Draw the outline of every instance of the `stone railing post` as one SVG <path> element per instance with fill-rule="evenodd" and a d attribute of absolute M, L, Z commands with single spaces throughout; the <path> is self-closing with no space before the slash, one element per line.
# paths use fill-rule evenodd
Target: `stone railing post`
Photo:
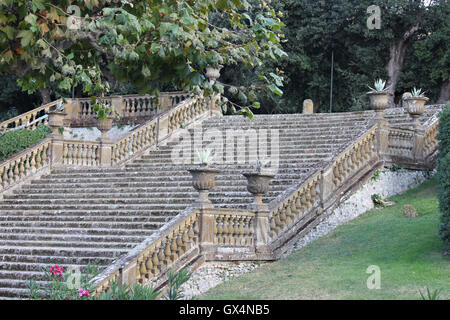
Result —
<path fill-rule="evenodd" d="M 200 212 L 199 231 L 199 241 L 200 251 L 206 254 L 210 251 L 214 243 L 215 216 L 213 210 L 214 206 L 208 198 L 209 191 L 215 187 L 215 175 L 219 173 L 220 171 L 216 169 L 209 168 L 205 165 L 200 165 L 199 167 L 187 169 L 192 174 L 194 187 L 199 193 L 199 197 L 194 204 L 195 207 L 199 208 Z"/>
<path fill-rule="evenodd" d="M 255 248 L 257 252 L 264 252 L 266 247 L 264 246 L 269 242 L 270 236 L 269 211 L 267 205 L 263 203 L 262 198 L 269 190 L 269 183 L 275 175 L 273 174 L 262 174 L 259 170 L 258 172 L 244 173 L 243 174 L 247 179 L 247 189 L 254 197 L 254 202 L 249 207 L 250 210 L 255 212 Z"/>
<path fill-rule="evenodd" d="M 303 101 L 303 114 L 313 114 L 314 112 L 314 105 L 312 100 L 311 99 L 307 99 Z"/>
<path fill-rule="evenodd" d="M 111 107 L 121 116 L 125 115 L 124 114 L 125 104 L 122 96 L 115 96 L 111 98 Z"/>
<path fill-rule="evenodd" d="M 414 161 L 417 163 L 421 163 L 421 165 L 424 161 L 424 142 L 425 132 L 424 128 L 421 126 L 415 128 L 414 142 L 413 151 L 414 157 Z"/>
<path fill-rule="evenodd" d="M 113 144 L 109 141 L 108 140 L 104 141 L 102 140 L 100 144 L 100 155 L 99 153 L 100 159 L 100 167 L 111 167 L 112 163 L 112 150 Z"/>

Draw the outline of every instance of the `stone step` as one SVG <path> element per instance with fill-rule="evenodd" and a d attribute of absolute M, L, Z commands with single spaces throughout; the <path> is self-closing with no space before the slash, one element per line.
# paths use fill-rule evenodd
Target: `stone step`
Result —
<path fill-rule="evenodd" d="M 61 221 L 56 221 L 0 221 L 0 229 L 5 228 L 11 227 L 30 228 L 54 228 L 61 229 L 59 228 L 82 229 L 108 229 L 106 228 L 115 229 L 142 230 L 154 230 L 158 229 L 166 223 L 160 222 L 118 222 L 110 223 L 112 222 L 82 221 Z"/>
<path fill-rule="evenodd" d="M 71 265 L 102 265 L 104 266 L 110 264 L 120 256 L 114 257 L 64 257 L 42 256 L 22 256 L 8 255 L 6 256 L 2 256 L 3 260 L 0 261 L 0 270 L 35 271 L 41 271 L 43 266 L 52 265 L 57 264 L 62 266 L 70 264 Z"/>
<path fill-rule="evenodd" d="M 21 201 L 23 202 L 31 200 L 45 200 L 49 201 L 58 200 L 73 200 L 71 199 L 83 200 L 87 199 L 91 200 L 95 199 L 96 201 L 108 199 L 109 204 L 111 200 L 122 199 L 127 199 L 131 201 L 131 199 L 139 200 L 142 199 L 156 199 L 160 200 L 161 198 L 182 199 L 186 200 L 187 199 L 197 198 L 198 192 L 193 189 L 185 192 L 180 191 L 172 193 L 168 192 L 142 193 L 128 194 L 121 192 L 95 193 L 95 194 L 87 192 L 83 193 L 49 193 L 29 194 L 25 198 L 23 194 L 17 194 L 4 196 L 4 198 L 7 203 L 11 203 L 11 201 Z M 218 187 L 209 193 L 211 197 L 248 197 L 250 194 L 245 187 L 239 188 L 241 190 L 232 191 L 219 191 L 220 187 Z M 282 186 L 278 186 L 278 190 L 274 188 L 271 191 L 273 197 L 277 195 L 283 190 Z M 235 189 L 227 189 L 231 190 Z"/>
<path fill-rule="evenodd" d="M 41 247 L 21 247 L 17 246 L 11 247 L 2 245 L 0 248 L 0 260 L 8 255 L 21 256 L 25 259 L 27 257 L 36 257 L 49 256 L 69 258 L 76 256 L 91 257 L 104 257 L 113 258 L 122 255 L 128 251 L 122 248 L 118 249 L 114 248 L 108 248 L 107 250 L 99 248 L 75 248 Z M 7 261 L 4 258 L 3 261 Z"/>
<path fill-rule="evenodd" d="M 89 216 L 71 215 L 67 216 L 65 213 L 64 216 L 58 215 L 58 221 L 65 222 L 73 222 L 77 221 L 90 222 L 125 222 L 140 223 L 155 222 L 164 223 L 169 221 L 176 215 L 168 216 L 118 216 L 109 216 L 95 215 L 97 216 L 89 215 Z M 30 216 L 18 215 L 12 215 L 6 214 L 4 215 L 0 215 L 0 222 L 38 221 L 43 221 L 48 222 L 56 220 L 54 215 L 34 215 Z"/>
<path fill-rule="evenodd" d="M 125 243 L 135 243 L 137 244 L 143 241 L 148 235 L 113 235 L 109 234 L 99 235 L 84 235 L 76 234 L 72 235 L 64 234 L 41 234 L 29 233 L 29 229 L 28 231 L 22 233 L 18 232 L 12 233 L 0 233 L 0 238 L 3 242 L 5 240 L 18 241 L 38 241 L 43 243 L 47 240 L 49 242 L 54 241 L 61 243 L 66 242 L 68 243 L 73 242 L 77 242 L 81 243 L 85 242 L 106 243 L 114 243 L 122 241 Z"/>
<path fill-rule="evenodd" d="M 78 242 L 70 241 L 72 242 L 64 241 L 49 241 L 37 240 L 33 241 L 19 240 L 6 240 L 2 239 L 2 244 L 11 248 L 18 246 L 39 247 L 65 248 L 89 248 L 112 249 L 112 248 L 119 249 L 126 249 L 130 250 L 140 243 L 138 241 L 125 243 L 123 242 Z"/>
<path fill-rule="evenodd" d="M 179 213 L 179 209 L 165 210 L 123 210 L 107 209 L 91 210 L 88 212 L 82 209 L 78 210 L 69 210 L 62 212 L 58 210 L 54 210 L 50 209 L 46 211 L 44 210 L 36 210 L 34 211 L 30 210 L 26 211 L 9 209 L 6 213 L 4 211 L 1 216 L 5 216 L 36 217 L 43 215 L 52 217 L 55 219 L 62 216 L 73 217 L 80 217 L 89 216 L 93 215 L 101 217 L 124 217 L 131 216 L 154 217 L 170 218 L 175 216 Z"/>
<path fill-rule="evenodd" d="M 99 186 L 107 184 L 115 186 L 141 185 L 145 186 L 145 185 L 153 182 L 155 187 L 174 186 L 180 186 L 180 181 L 184 181 L 188 182 L 192 180 L 192 175 L 188 171 L 186 174 L 177 176 L 171 175 L 161 182 L 162 177 L 158 176 L 145 178 L 111 177 L 99 178 L 88 178 L 82 179 L 76 178 L 56 179 L 43 179 L 30 181 L 34 184 L 50 186 L 54 186 L 62 184 L 70 184 L 74 187 L 82 187 L 88 184 L 92 186 L 95 185 Z M 224 175 L 219 173 L 216 177 L 216 184 L 220 186 L 221 182 L 227 183 L 236 183 L 240 184 L 244 181 L 246 186 L 246 179 L 242 174 Z M 275 179 L 293 179 L 297 180 L 303 176 L 303 174 L 289 173 L 281 173 L 276 175 Z"/>
<path fill-rule="evenodd" d="M 69 188 L 63 184 L 59 184 L 50 186 L 46 185 L 41 185 L 36 183 L 22 187 L 22 189 L 13 191 L 15 194 L 26 195 L 32 195 L 42 193 L 72 193 L 78 189 L 81 194 L 88 193 L 122 193 L 129 194 L 135 192 L 144 193 L 153 193 L 157 194 L 162 193 L 191 192 L 194 190 L 192 184 L 192 179 L 174 183 L 157 182 L 151 183 L 124 183 L 109 185 L 101 183 L 79 185 L 83 187 L 79 189 Z M 270 190 L 277 190 L 280 186 L 284 189 L 286 185 L 290 185 L 298 181 L 303 175 L 297 175 L 288 179 L 284 179 L 277 177 L 270 182 Z M 246 183 L 235 185 L 226 185 L 216 181 L 216 187 L 210 192 L 219 192 L 246 191 Z"/>
<path fill-rule="evenodd" d="M 19 298 L 20 297 L 26 297 L 29 295 L 29 291 L 28 289 L 18 288 L 9 288 L 0 287 L 0 300 L 4 300 L 13 299 L 15 300 Z"/>
<path fill-rule="evenodd" d="M 97 236 L 105 234 L 112 235 L 124 235 L 145 236 L 149 236 L 152 234 L 152 230 L 134 230 L 114 228 L 115 229 L 107 228 L 90 228 L 86 229 L 78 228 L 62 228 L 64 229 L 34 227 L 32 231 L 35 234 L 56 234 L 75 235 L 79 235 L 81 234 L 90 236 L 93 235 L 97 235 Z M 0 233 L 30 233 L 31 229 L 24 227 L 0 227 Z"/>

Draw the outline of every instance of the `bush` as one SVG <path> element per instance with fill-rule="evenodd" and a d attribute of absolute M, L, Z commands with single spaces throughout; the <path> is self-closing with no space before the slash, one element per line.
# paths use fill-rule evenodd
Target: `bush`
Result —
<path fill-rule="evenodd" d="M 39 125 L 36 130 L 23 129 L 19 130 L 9 131 L 1 135 L 0 136 L 0 162 L 8 158 L 33 145 L 39 142 L 48 136 L 52 132 L 49 128 L 43 125 Z"/>
<path fill-rule="evenodd" d="M 450 256 L 450 105 L 446 105 L 440 116 L 439 133 L 438 135 L 440 152 L 438 162 L 438 167 L 439 195 L 439 207 L 442 213 L 441 222 L 439 230 L 439 235 L 444 243 L 444 253 Z"/>

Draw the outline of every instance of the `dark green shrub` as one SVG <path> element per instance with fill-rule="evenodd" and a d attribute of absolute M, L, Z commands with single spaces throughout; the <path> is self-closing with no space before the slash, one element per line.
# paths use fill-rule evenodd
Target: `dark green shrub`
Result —
<path fill-rule="evenodd" d="M 438 136 L 440 152 L 438 162 L 438 173 L 437 173 L 439 184 L 439 207 L 442 213 L 441 222 L 439 230 L 439 235 L 444 243 L 444 251 L 448 256 L 450 253 L 450 105 L 446 105 L 440 117 L 439 132 Z"/>
<path fill-rule="evenodd" d="M 0 136 L 0 162 L 37 143 L 47 137 L 51 132 L 51 130 L 43 125 L 39 125 L 36 130 L 23 129 L 19 130 L 9 131 L 1 135 Z"/>

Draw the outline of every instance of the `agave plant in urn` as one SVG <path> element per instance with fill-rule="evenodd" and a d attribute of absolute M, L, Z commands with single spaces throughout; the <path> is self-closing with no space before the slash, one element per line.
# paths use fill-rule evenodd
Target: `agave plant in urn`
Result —
<path fill-rule="evenodd" d="M 404 99 L 406 106 L 407 112 L 409 113 L 413 120 L 414 125 L 419 127 L 421 126 L 418 120 L 419 117 L 424 113 L 425 109 L 425 103 L 430 99 L 424 96 L 424 94 L 426 92 L 422 92 L 422 89 L 418 89 L 414 88 L 411 92 L 411 96 L 407 97 Z"/>
<path fill-rule="evenodd" d="M 254 195 L 254 202 L 251 204 L 250 209 L 258 211 L 265 211 L 268 209 L 262 200 L 263 195 L 269 191 L 269 183 L 273 178 L 276 175 L 263 169 L 267 167 L 268 161 L 258 159 L 256 163 L 255 170 L 254 172 L 246 172 L 242 173 L 247 179 L 247 190 Z"/>
<path fill-rule="evenodd" d="M 188 169 L 192 176 L 193 187 L 199 192 L 199 197 L 195 205 L 202 208 L 212 208 L 213 206 L 212 202 L 208 198 L 209 191 L 215 187 L 215 176 L 221 171 L 214 168 L 212 168 L 208 165 L 213 161 L 214 157 L 209 149 L 205 149 L 207 150 L 198 151 L 197 154 L 199 161 L 197 162 L 198 166 Z"/>
<path fill-rule="evenodd" d="M 390 97 L 393 95 L 388 91 L 389 87 L 385 87 L 386 82 L 381 79 L 377 79 L 374 84 L 374 88 L 369 87 L 372 90 L 366 93 L 370 100 L 370 106 L 372 110 L 376 111 L 379 119 L 383 119 L 383 112 L 388 106 Z"/>

